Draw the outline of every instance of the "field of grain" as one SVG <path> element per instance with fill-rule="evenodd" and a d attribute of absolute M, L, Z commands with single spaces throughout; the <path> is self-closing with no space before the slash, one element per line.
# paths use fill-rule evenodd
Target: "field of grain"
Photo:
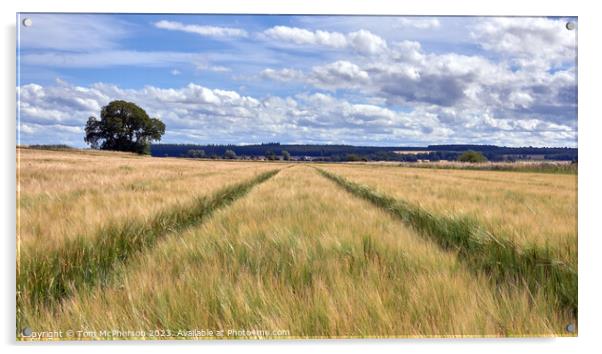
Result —
<path fill-rule="evenodd" d="M 517 173 L 503 171 L 475 171 L 440 169 L 427 169 L 389 166 L 363 165 L 329 165 L 326 169 L 356 182 L 367 185 L 384 194 L 419 206 L 433 213 L 444 216 L 468 216 L 479 220 L 498 237 L 507 238 L 523 246 L 534 245 L 548 247 L 555 257 L 575 267 L 577 266 L 577 175 L 571 174 Z"/>
<path fill-rule="evenodd" d="M 106 337 L 100 331 L 160 330 L 158 339 L 225 338 L 293 338 L 453 336 L 535 336 L 576 335 L 565 331 L 566 324 L 576 324 L 576 176 L 508 172 L 411 169 L 406 167 L 159 159 L 110 153 L 33 151 L 21 148 L 18 180 L 20 185 L 18 232 L 21 240 L 17 279 L 17 327 L 38 330 L 87 330 L 91 339 L 141 338 L 140 332 Z M 198 330 L 226 331 L 224 336 L 202 336 Z"/>
<path fill-rule="evenodd" d="M 23 247 L 29 247 L 30 243 L 36 243 L 35 247 L 54 247 L 61 244 L 64 239 L 89 234 L 104 224 L 122 220 L 150 218 L 160 211 L 197 196 L 208 195 L 220 188 L 243 180 L 273 168 L 275 164 L 249 164 L 228 161 L 216 162 L 150 158 L 123 153 L 108 153 L 85 151 L 64 152 L 27 149 L 19 149 L 17 153 L 20 157 L 18 174 L 20 193 L 19 204 L 20 218 L 20 235 Z"/>

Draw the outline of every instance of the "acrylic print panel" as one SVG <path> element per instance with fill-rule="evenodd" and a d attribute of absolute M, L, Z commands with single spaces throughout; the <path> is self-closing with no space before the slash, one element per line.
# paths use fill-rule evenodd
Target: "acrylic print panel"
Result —
<path fill-rule="evenodd" d="M 456 17 L 139 14 L 60 14 L 22 13 L 17 15 L 17 115 L 18 157 L 17 340 L 216 339 L 282 339 L 297 338 L 575 336 L 578 330 L 577 277 L 577 17 Z"/>

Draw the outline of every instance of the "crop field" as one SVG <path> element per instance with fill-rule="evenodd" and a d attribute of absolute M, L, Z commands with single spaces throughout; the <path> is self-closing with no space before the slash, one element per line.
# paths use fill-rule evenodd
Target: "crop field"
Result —
<path fill-rule="evenodd" d="M 17 328 L 29 327 L 37 331 L 88 331 L 95 339 L 287 338 L 505 336 L 548 336 L 577 335 L 564 330 L 568 324 L 577 325 L 577 175 L 567 174 L 412 168 L 403 166 L 227 161 L 140 157 L 118 153 L 19 149 L 18 191 Z M 104 336 L 101 330 L 158 330 L 158 336 L 133 334 Z M 191 330 L 227 331 L 225 336 L 205 336 Z"/>
<path fill-rule="evenodd" d="M 404 200 L 432 213 L 442 216 L 466 216 L 478 220 L 497 236 L 506 238 L 524 247 L 539 246 L 548 248 L 559 261 L 565 262 L 573 267 L 577 267 L 577 174 L 514 173 L 505 171 L 477 171 L 434 169 L 404 168 L 369 165 L 331 165 L 325 169 L 355 182 L 371 187 L 376 191 L 400 200 Z"/>

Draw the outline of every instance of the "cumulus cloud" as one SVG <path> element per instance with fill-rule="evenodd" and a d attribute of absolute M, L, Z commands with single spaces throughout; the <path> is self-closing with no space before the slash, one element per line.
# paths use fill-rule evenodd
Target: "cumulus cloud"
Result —
<path fill-rule="evenodd" d="M 301 28 L 282 26 L 276 26 L 264 31 L 263 35 L 272 40 L 292 43 L 300 45 L 318 45 L 338 49 L 349 48 L 363 54 L 376 54 L 381 52 L 387 48 L 387 43 L 383 38 L 366 30 L 361 30 L 345 34 L 337 32 L 330 32 L 319 30 L 313 31 Z"/>
<path fill-rule="evenodd" d="M 247 37 L 248 35 L 247 31 L 237 28 L 212 26 L 189 24 L 184 24 L 180 22 L 172 21 L 162 20 L 154 23 L 155 28 L 175 31 L 179 31 L 196 34 L 202 36 L 217 38 L 236 37 Z"/>
<path fill-rule="evenodd" d="M 344 88 L 351 88 L 360 86 L 367 83 L 369 80 L 369 74 L 357 65 L 347 61 L 338 61 L 322 66 L 317 66 L 313 68 L 311 76 L 308 77 L 308 81 L 316 86 L 324 88 L 330 88 L 334 89 L 343 87 Z"/>
<path fill-rule="evenodd" d="M 268 68 L 263 70 L 260 75 L 263 78 L 271 80 L 284 82 L 297 81 L 313 85 L 323 89 L 334 90 L 342 88 L 357 88 L 363 84 L 369 83 L 369 74 L 357 65 L 348 61 L 341 60 L 328 64 L 314 67 L 310 73 L 304 73 L 303 71 L 289 68 L 277 69 Z"/>
<path fill-rule="evenodd" d="M 576 31 L 570 31 L 565 28 L 566 21 L 559 19 L 537 18 L 488 18 L 475 25 L 471 35 L 483 48 L 504 55 L 513 60 L 514 64 L 522 66 L 541 66 L 545 68 L 565 62 L 575 62 L 577 53 Z"/>
<path fill-rule="evenodd" d="M 491 18 L 442 21 L 445 31 L 438 19 L 422 17 L 388 18 L 387 26 L 376 26 L 369 20 L 346 20 L 345 25 L 309 23 L 311 29 L 279 25 L 254 33 L 242 29 L 163 21 L 152 23 L 155 27 L 180 33 L 184 32 L 214 38 L 241 38 L 245 40 L 217 43 L 216 47 L 195 53 L 183 51 L 146 51 L 140 48 L 122 49 L 118 41 L 125 37 L 127 24 L 94 16 L 89 24 L 77 23 L 84 38 L 91 38 L 91 43 L 70 37 L 67 30 L 49 30 L 48 42 L 26 35 L 20 59 L 24 67 L 54 67 L 59 74 L 62 68 L 105 68 L 109 66 L 125 66 L 137 69 L 160 67 L 160 72 L 175 75 L 191 71 L 232 72 L 237 75 L 221 75 L 220 80 L 247 80 L 240 92 L 206 87 L 223 85 L 206 81 L 170 88 L 168 84 L 130 88 L 104 83 L 78 86 L 59 80 L 54 84 L 31 84 L 18 86 L 21 134 L 34 143 L 37 136 L 52 142 L 52 134 L 43 132 L 46 126 L 67 142 L 83 143 L 81 129 L 89 115 L 96 115 L 102 106 L 114 99 L 126 99 L 138 103 L 152 115 L 164 119 L 169 129 L 164 141 L 209 143 L 220 142 L 234 143 L 267 141 L 372 144 L 486 143 L 516 145 L 575 145 L 577 132 L 576 32 L 564 29 L 565 20 L 544 18 Z M 34 24 L 64 23 L 65 17 L 33 17 Z M 454 23 L 457 28 L 449 46 L 438 46 Z M 240 82 L 224 81 L 223 87 L 242 87 Z M 212 80 L 215 75 L 198 75 L 199 80 Z M 398 33 L 387 33 L 386 28 L 397 28 Z M 413 37 L 407 33 L 422 33 Z"/>
<path fill-rule="evenodd" d="M 358 31 L 349 33 L 347 36 L 350 46 L 359 52 L 364 53 L 371 54 L 375 54 L 379 53 L 383 51 L 387 48 L 387 44 L 385 40 L 378 36 L 368 31 L 362 29 Z"/>
<path fill-rule="evenodd" d="M 301 94 L 290 97 L 269 96 L 262 99 L 245 96 L 230 90 L 211 89 L 192 83 L 180 88 L 160 88 L 148 86 L 138 90 L 120 88 L 114 85 L 99 83 L 86 88 L 62 83 L 55 86 L 45 87 L 34 84 L 22 85 L 19 90 L 21 112 L 19 128 L 25 142 L 35 142 L 44 127 L 61 127 L 61 134 L 69 134 L 68 141 L 80 140 L 79 145 L 84 141 L 82 129 L 88 116 L 98 114 L 100 107 L 117 98 L 136 102 L 146 109 L 151 116 L 158 116 L 166 122 L 168 134 L 166 138 L 180 139 L 185 136 L 199 143 L 220 142 L 239 143 L 243 136 L 251 142 L 266 141 L 276 136 L 278 140 L 328 142 L 368 143 L 414 136 L 416 130 L 421 130 L 421 120 L 411 119 L 405 114 L 371 104 L 357 104 L 325 94 Z M 63 97 L 70 97 L 66 102 Z"/>
<path fill-rule="evenodd" d="M 17 88 L 17 92 L 19 100 L 19 108 L 21 117 L 25 117 L 29 123 L 46 124 L 78 125 L 82 118 L 81 113 L 87 119 L 87 113 L 92 112 L 99 111 L 101 106 L 99 103 L 105 100 L 109 97 L 99 91 L 88 88 L 71 86 L 62 81 L 58 81 L 56 86 L 46 88 L 36 84 L 28 84 Z"/>
<path fill-rule="evenodd" d="M 300 44 L 321 45 L 336 48 L 343 48 L 347 46 L 347 40 L 344 34 L 334 32 L 330 32 L 318 30 L 314 32 L 309 30 L 294 27 L 280 26 L 276 26 L 264 31 L 265 35 L 273 39 L 283 41 L 289 41 L 296 44 Z"/>
<path fill-rule="evenodd" d="M 345 36 L 347 46 L 352 45 L 363 53 L 381 52 L 379 56 L 360 57 L 349 60 L 338 60 L 330 63 L 316 65 L 306 70 L 281 68 L 264 70 L 262 77 L 280 81 L 298 81 L 325 90 L 348 90 L 384 99 L 387 104 L 416 107 L 431 107 L 438 110 L 449 108 L 461 112 L 475 111 L 501 121 L 512 119 L 519 121 L 538 119 L 550 123 L 546 125 L 539 124 L 535 126 L 546 130 L 555 124 L 576 128 L 576 77 L 573 64 L 576 53 L 575 32 L 567 31 L 564 27 L 565 21 L 557 19 L 535 18 L 487 18 L 474 25 L 471 37 L 486 50 L 500 54 L 499 58 L 453 53 L 426 53 L 418 41 L 404 41 L 388 44 L 371 38 L 372 34 L 366 31 L 351 32 Z M 320 44 L 315 38 L 316 31 L 300 30 L 291 31 L 287 28 L 278 28 L 279 39 L 283 40 L 297 34 L 295 43 Z M 437 27 L 439 23 L 426 18 L 404 18 L 399 21 L 407 26 Z M 565 64 L 563 68 L 549 69 L 560 64 Z M 523 123 L 517 123 L 512 126 L 517 129 Z M 505 123 L 494 127 L 500 128 L 510 123 Z"/>
<path fill-rule="evenodd" d="M 384 55 L 361 60 L 355 63 L 348 61 L 339 61 L 316 66 L 304 72 L 295 69 L 294 75 L 283 75 L 288 69 L 277 70 L 265 78 L 276 77 L 281 81 L 300 81 L 318 88 L 332 91 L 343 90 L 381 99 L 384 104 L 400 107 L 410 107 L 415 111 L 429 112 L 431 121 L 436 122 L 423 129 L 424 134 L 439 125 L 458 133 L 458 129 L 469 129 L 489 138 L 502 131 L 509 136 L 524 137 L 531 132 L 536 139 L 551 140 L 553 135 L 557 138 L 556 142 L 568 137 L 575 138 L 577 109 L 576 96 L 576 76 L 573 68 L 553 71 L 541 70 L 515 70 L 506 62 L 494 62 L 481 56 L 450 53 L 437 54 L 424 52 L 419 43 L 407 41 L 391 45 Z"/>
<path fill-rule="evenodd" d="M 318 88 L 331 90 L 344 89 L 356 89 L 388 99 L 392 103 L 398 104 L 415 103 L 434 104 L 444 106 L 449 106 L 457 103 L 465 97 L 465 92 L 481 70 L 491 73 L 492 68 L 485 66 L 483 61 L 477 58 L 454 55 L 428 56 L 420 52 L 419 46 L 404 45 L 399 51 L 392 52 L 388 58 L 383 56 L 373 61 L 366 62 L 361 66 L 355 63 L 341 60 L 327 64 L 315 66 L 306 73 L 296 71 L 294 75 L 276 75 L 280 81 L 299 80 L 313 85 Z M 274 73 L 286 73 L 288 69 L 281 69 Z"/>
<path fill-rule="evenodd" d="M 551 122 L 535 115 L 528 119 L 518 120 L 474 107 L 460 109 L 456 107 L 418 106 L 412 110 L 399 111 L 385 105 L 363 101 L 355 102 L 325 93 L 302 93 L 287 97 L 271 96 L 259 98 L 244 95 L 232 90 L 212 89 L 193 83 L 177 88 L 163 88 L 148 86 L 138 89 L 124 89 L 112 84 L 98 83 L 87 87 L 74 85 L 58 80 L 54 86 L 27 84 L 18 88 L 20 113 L 19 127 L 22 143 L 61 142 L 83 146 L 83 127 L 88 116 L 99 114 L 100 107 L 115 99 L 124 99 L 138 103 L 152 116 L 161 118 L 167 124 L 167 133 L 163 141 L 170 142 L 225 143 L 255 142 L 268 141 L 364 144 L 423 144 L 467 141 L 508 143 L 536 136 L 541 143 L 562 144 L 575 137 L 575 128 L 561 122 Z M 516 104 L 522 106 L 534 103 L 519 95 L 515 96 Z M 53 128 L 56 134 L 47 134 L 48 130 Z"/>

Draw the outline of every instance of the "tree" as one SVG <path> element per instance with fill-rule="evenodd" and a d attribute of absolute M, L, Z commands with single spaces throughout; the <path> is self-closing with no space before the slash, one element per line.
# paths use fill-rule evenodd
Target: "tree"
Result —
<path fill-rule="evenodd" d="M 276 155 L 273 150 L 270 149 L 266 151 L 266 156 L 268 160 L 276 160 Z"/>
<path fill-rule="evenodd" d="M 143 154 L 150 154 L 150 143 L 153 141 L 159 141 L 165 132 L 165 124 L 157 118 L 150 118 L 145 111 L 134 103 L 120 100 L 116 100 L 101 108 L 100 120 L 93 116 L 89 117 L 85 129 L 86 135 L 84 139 L 92 148 L 106 150 L 128 151 Z"/>
<path fill-rule="evenodd" d="M 229 149 L 225 151 L 224 156 L 225 159 L 236 159 L 237 157 L 236 153 L 233 150 Z"/>
<path fill-rule="evenodd" d="M 283 160 L 287 161 L 290 160 L 290 155 L 288 151 L 286 150 L 282 150 L 282 152 Z"/>
<path fill-rule="evenodd" d="M 191 149 L 187 151 L 187 156 L 193 158 L 203 158 L 206 156 L 205 151 L 201 149 L 202 150 L 195 149 Z"/>
<path fill-rule="evenodd" d="M 475 163 L 485 162 L 488 160 L 487 159 L 482 153 L 475 151 L 470 150 L 463 153 L 458 157 L 458 161 L 464 162 Z"/>
<path fill-rule="evenodd" d="M 358 161 L 362 161 L 362 158 L 357 154 L 347 154 L 345 158 L 347 162 L 348 161 L 352 161 L 350 162 Z"/>

